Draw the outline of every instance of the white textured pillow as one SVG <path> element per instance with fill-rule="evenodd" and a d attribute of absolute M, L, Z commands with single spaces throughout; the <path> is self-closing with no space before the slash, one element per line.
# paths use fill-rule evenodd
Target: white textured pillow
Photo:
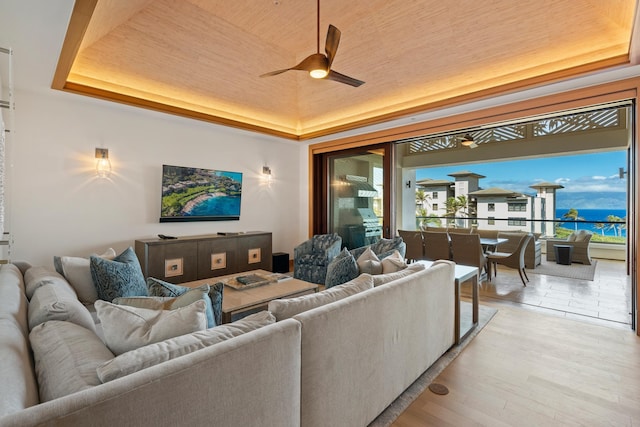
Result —
<path fill-rule="evenodd" d="M 185 307 L 173 310 L 154 310 L 113 304 L 102 300 L 97 300 L 95 304 L 97 315 L 101 322 L 106 344 L 113 353 L 117 355 L 136 349 L 143 346 L 178 336 L 206 329 L 207 325 L 206 312 L 206 305 L 204 300 L 199 300 Z"/>
<path fill-rule="evenodd" d="M 357 262 L 360 272 L 374 275 L 382 273 L 382 265 L 380 261 L 376 255 L 370 247 L 367 247 L 363 253 L 358 257 Z"/>
<path fill-rule="evenodd" d="M 115 298 L 112 302 L 113 304 L 130 306 L 132 307 L 149 309 L 154 310 L 159 310 L 170 309 L 165 306 L 166 302 L 173 300 L 175 298 L 149 296 L 145 297 L 141 296 L 139 297 L 119 297 Z"/>
<path fill-rule="evenodd" d="M 414 273 L 425 269 L 424 264 L 418 263 L 413 263 L 406 268 L 402 270 L 395 272 L 373 276 L 373 282 L 375 287 L 388 283 L 392 281 L 400 278 L 405 277 Z"/>
<path fill-rule="evenodd" d="M 52 283 L 46 283 L 36 289 L 29 303 L 28 316 L 29 330 L 42 323 L 52 320 L 69 321 L 95 332 L 95 325 L 92 317 L 89 311 L 76 297 L 73 293 L 65 288 Z"/>
<path fill-rule="evenodd" d="M 287 299 L 280 299 L 272 300 L 268 305 L 268 310 L 273 313 L 278 321 L 292 317 L 300 313 L 347 297 L 358 293 L 373 287 L 373 279 L 371 275 L 367 274 L 363 274 L 346 283 L 329 288 L 320 292 Z"/>
<path fill-rule="evenodd" d="M 35 366 L 41 401 L 48 401 L 101 384 L 95 369 L 114 357 L 114 356 L 96 334 L 89 330 L 70 322 L 53 320 L 36 326 L 31 332 L 29 337 L 34 356 Z"/>
<path fill-rule="evenodd" d="M 82 302 L 88 304 L 94 303 L 98 298 L 97 291 L 92 278 L 90 268 L 90 261 L 88 258 L 61 256 L 60 261 L 64 276 L 73 287 L 78 295 L 78 299 Z M 111 260 L 115 258 L 116 254 L 114 248 L 110 248 L 98 257 Z"/>
<path fill-rule="evenodd" d="M 408 267 L 404 259 L 398 250 L 394 250 L 391 255 L 381 260 L 382 268 L 382 274 L 391 273 L 399 271 Z"/>
<path fill-rule="evenodd" d="M 75 295 L 76 294 L 72 287 L 62 275 L 43 266 L 37 266 L 31 267 L 25 272 L 24 278 L 26 295 L 29 300 L 31 299 L 36 289 L 45 284 L 51 283 L 61 287 L 65 287 L 66 288 Z"/>
<path fill-rule="evenodd" d="M 103 383 L 119 378 L 149 367 L 224 341 L 275 322 L 275 317 L 266 310 L 246 317 L 235 322 L 165 340 L 124 353 L 98 367 L 97 374 Z"/>

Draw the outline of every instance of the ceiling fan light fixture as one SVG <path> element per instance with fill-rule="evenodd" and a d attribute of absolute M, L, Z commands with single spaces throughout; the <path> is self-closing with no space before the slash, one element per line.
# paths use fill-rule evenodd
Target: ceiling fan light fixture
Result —
<path fill-rule="evenodd" d="M 315 70 L 311 70 L 309 73 L 312 78 L 320 79 L 325 78 L 328 74 L 327 70 L 323 69 L 313 69 Z"/>
<path fill-rule="evenodd" d="M 461 143 L 462 145 L 467 147 L 474 146 L 474 147 L 477 146 L 473 138 L 470 134 L 465 134 L 461 139 Z"/>

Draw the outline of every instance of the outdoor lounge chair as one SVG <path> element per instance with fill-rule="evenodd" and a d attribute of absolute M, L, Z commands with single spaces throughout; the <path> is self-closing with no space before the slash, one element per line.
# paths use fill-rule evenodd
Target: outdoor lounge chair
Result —
<path fill-rule="evenodd" d="M 572 233 L 565 239 L 547 239 L 546 246 L 546 255 L 547 261 L 554 262 L 556 261 L 556 257 L 554 247 L 554 245 L 569 245 L 573 246 L 571 261 L 588 265 L 592 264 L 589 250 L 589 246 L 592 235 L 591 231 L 583 230 L 579 230 L 579 231 Z"/>

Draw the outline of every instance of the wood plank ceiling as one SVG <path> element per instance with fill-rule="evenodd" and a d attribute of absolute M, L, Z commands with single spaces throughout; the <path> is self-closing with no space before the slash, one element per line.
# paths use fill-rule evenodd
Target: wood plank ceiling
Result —
<path fill-rule="evenodd" d="M 77 0 L 54 79 L 53 87 L 294 139 L 306 139 L 421 112 L 443 105 L 629 63 L 629 53 L 637 0 L 540 0 L 536 1 L 490 0 L 349 0 L 322 0 L 320 14 L 320 48 L 322 52 L 329 23 L 342 30 L 342 39 L 331 69 L 367 82 L 358 88 L 331 81 L 312 79 L 303 71 L 290 71 L 273 77 L 259 78 L 262 73 L 292 66 L 316 51 L 316 0 Z"/>

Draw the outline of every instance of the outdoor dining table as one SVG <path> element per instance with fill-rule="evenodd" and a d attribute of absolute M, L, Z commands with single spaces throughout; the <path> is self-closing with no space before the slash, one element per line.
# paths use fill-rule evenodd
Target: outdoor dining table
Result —
<path fill-rule="evenodd" d="M 501 244 L 508 241 L 508 239 L 506 238 L 485 238 L 481 237 L 480 240 L 481 245 L 483 248 L 485 252 L 490 251 L 495 251 L 496 247 Z"/>

